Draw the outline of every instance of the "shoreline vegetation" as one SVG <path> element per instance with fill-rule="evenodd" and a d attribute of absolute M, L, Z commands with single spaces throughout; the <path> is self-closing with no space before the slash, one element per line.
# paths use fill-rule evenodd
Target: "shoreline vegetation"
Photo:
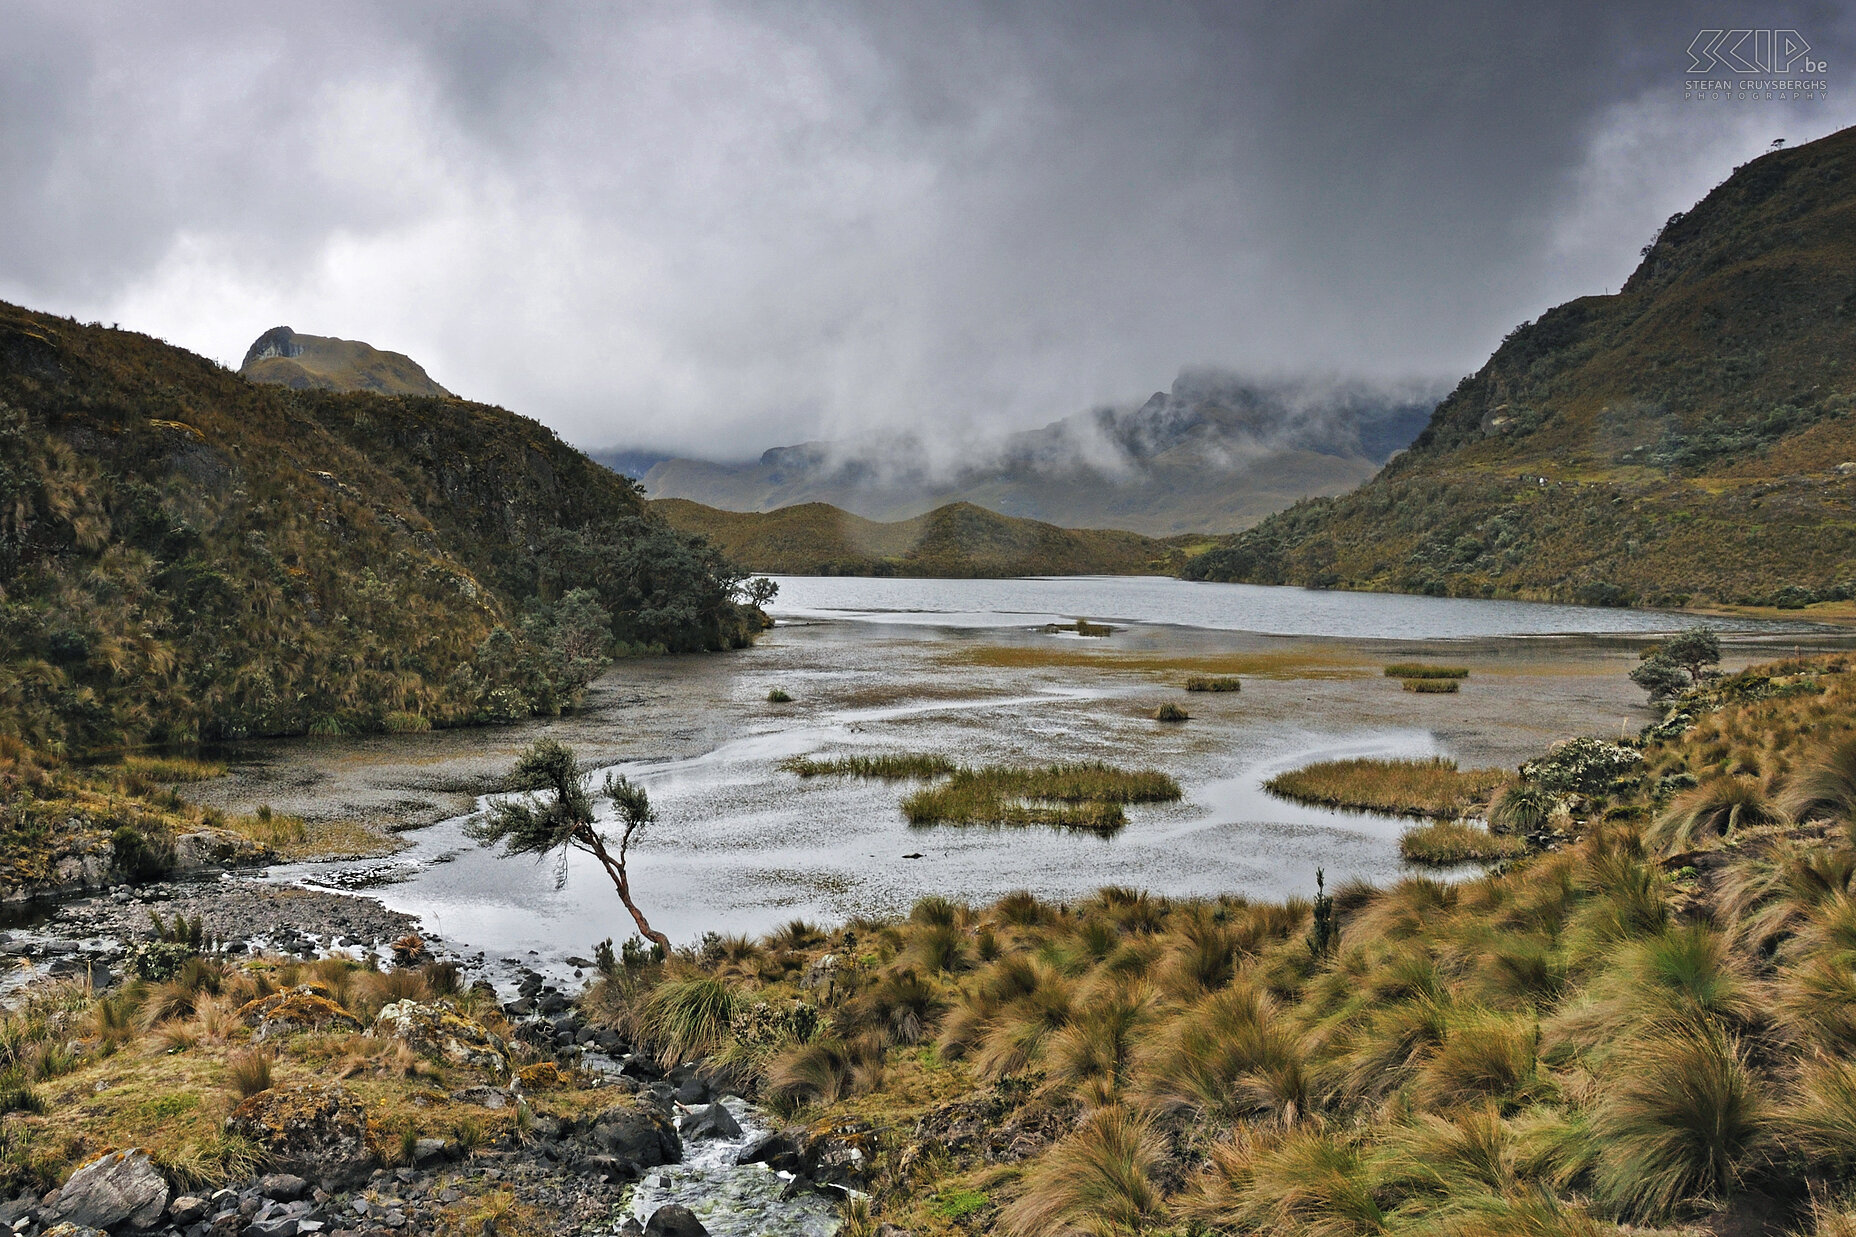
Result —
<path fill-rule="evenodd" d="M 1396 815 L 1437 817 L 1450 819 L 1487 813 L 1491 799 L 1514 780 L 1513 775 L 1499 769 L 1460 770 L 1454 760 L 1442 756 L 1412 759 L 1352 758 L 1317 762 L 1273 776 L 1264 783 L 1265 789 L 1282 797 L 1307 804 Z"/>

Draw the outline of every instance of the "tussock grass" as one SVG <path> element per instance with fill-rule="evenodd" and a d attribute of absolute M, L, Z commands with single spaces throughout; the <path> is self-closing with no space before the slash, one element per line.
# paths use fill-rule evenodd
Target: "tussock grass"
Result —
<path fill-rule="evenodd" d="M 1188 692 L 1204 692 L 1217 693 L 1241 691 L 1242 680 L 1236 676 L 1222 675 L 1191 675 L 1185 680 L 1184 690 Z"/>
<path fill-rule="evenodd" d="M 1506 771 L 1494 769 L 1460 770 L 1455 761 L 1441 757 L 1414 759 L 1358 758 L 1318 762 L 1270 778 L 1264 785 L 1271 792 L 1293 800 L 1329 806 L 1401 814 L 1454 818 L 1477 811 L 1498 790 L 1513 780 Z"/>
<path fill-rule="evenodd" d="M 776 687 L 769 690 L 766 698 L 769 703 L 777 704 L 790 703 L 793 697 L 782 688 Z"/>
<path fill-rule="evenodd" d="M 1465 820 L 1437 820 L 1409 829 L 1400 836 L 1399 855 L 1408 862 L 1444 866 L 1473 862 L 1494 862 L 1515 857 L 1526 852 L 1524 839 L 1511 835 L 1494 833 L 1486 828 Z"/>
<path fill-rule="evenodd" d="M 225 775 L 227 768 L 224 762 L 176 756 L 132 755 L 122 759 L 124 773 L 162 783 L 181 783 L 213 780 Z"/>
<path fill-rule="evenodd" d="M 1645 836 L 1646 844 L 1663 851 L 1687 850 L 1732 836 L 1736 831 L 1755 826 L 1781 823 L 1786 816 L 1755 778 L 1737 777 L 1716 777 L 1676 799 L 1667 810 L 1659 814 Z"/>
<path fill-rule="evenodd" d="M 1016 1237 L 1065 1237 L 1080 1232 L 1104 1235 L 1145 1233 L 1165 1224 L 1163 1196 L 1157 1182 L 1162 1170 L 1162 1140 L 1145 1119 L 1121 1106 L 1108 1106 L 1093 1112 L 1078 1130 L 1058 1144 L 1044 1157 L 1023 1194 L 1004 1211 L 1002 1223 Z"/>
<path fill-rule="evenodd" d="M 720 981 L 700 974 L 668 979 L 652 989 L 636 1016 L 634 1024 L 639 1038 L 653 1048 L 655 1057 L 667 1067 L 698 1059 L 720 1045 L 740 1004 L 733 988 Z"/>
<path fill-rule="evenodd" d="M 869 756 L 850 756 L 819 760 L 808 757 L 796 757 L 783 762 L 782 768 L 803 778 L 826 776 L 854 777 L 881 780 L 927 780 L 955 772 L 958 767 L 952 760 L 936 754 L 895 753 Z"/>
<path fill-rule="evenodd" d="M 1451 679 L 1407 679 L 1403 681 L 1403 690 L 1420 694 L 1456 694 L 1459 690 L 1458 682 Z"/>
<path fill-rule="evenodd" d="M 1032 768 L 1000 766 L 956 769 L 946 782 L 917 791 L 904 800 L 901 808 L 911 825 L 962 824 L 1049 825 L 1107 832 L 1125 825 L 1124 804 L 1173 801 L 1181 796 L 1179 784 L 1168 775 L 1154 770 L 1123 770 L 1101 763 L 1074 763 Z"/>
<path fill-rule="evenodd" d="M 1468 668 L 1426 663 L 1394 663 L 1384 666 L 1383 673 L 1385 677 L 1419 681 L 1428 680 L 1460 680 L 1469 677 Z"/>
<path fill-rule="evenodd" d="M 1181 707 L 1170 702 L 1160 705 L 1155 711 L 1153 715 L 1155 721 L 1171 723 L 1183 722 L 1190 719 L 1189 713 Z"/>
<path fill-rule="evenodd" d="M 226 1086 L 241 1100 L 270 1089 L 274 1084 L 274 1060 L 270 1054 L 261 1050 L 252 1050 L 240 1054 L 229 1061 L 226 1070 Z"/>

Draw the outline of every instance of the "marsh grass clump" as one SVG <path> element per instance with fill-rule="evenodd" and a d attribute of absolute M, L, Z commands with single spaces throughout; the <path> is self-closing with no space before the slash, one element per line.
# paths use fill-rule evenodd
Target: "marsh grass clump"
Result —
<path fill-rule="evenodd" d="M 1092 638 L 1105 638 L 1111 636 L 1116 629 L 1110 625 L 1090 623 L 1086 618 L 1078 618 L 1073 623 L 1061 624 L 1055 623 L 1047 624 L 1041 629 L 1048 634 L 1061 634 Z"/>
<path fill-rule="evenodd" d="M 1402 858 L 1413 863 L 1442 866 L 1473 862 L 1494 862 L 1515 857 L 1526 852 L 1527 844 L 1522 838 L 1509 834 L 1498 834 L 1467 820 L 1436 820 L 1407 830 L 1399 839 L 1399 850 Z"/>
<path fill-rule="evenodd" d="M 668 979 L 653 988 L 634 1018 L 634 1028 L 639 1038 L 654 1048 L 657 1059 L 667 1067 L 697 1059 L 721 1045 L 740 1006 L 734 989 L 722 981 L 703 975 Z"/>
<path fill-rule="evenodd" d="M 1241 691 L 1242 681 L 1238 676 L 1192 675 L 1185 680 L 1184 690 L 1188 692 L 1204 692 L 1217 693 Z"/>
<path fill-rule="evenodd" d="M 1493 793 L 1513 780 L 1506 771 L 1495 769 L 1460 770 L 1455 761 L 1441 756 L 1417 759 L 1358 758 L 1317 762 L 1268 779 L 1265 789 L 1292 800 L 1329 806 L 1410 815 L 1436 816 L 1453 819 L 1477 810 Z"/>
<path fill-rule="evenodd" d="M 1456 694 L 1459 690 L 1459 683 L 1453 679 L 1421 678 L 1408 678 L 1403 681 L 1403 690 L 1420 694 Z"/>
<path fill-rule="evenodd" d="M 1190 719 L 1189 713 L 1177 704 L 1169 702 L 1159 706 L 1153 714 L 1154 720 L 1165 723 L 1173 723 L 1184 722 Z"/>
<path fill-rule="evenodd" d="M 1756 779 L 1740 776 L 1714 778 L 1675 800 L 1666 810 L 1658 815 L 1644 838 L 1651 847 L 1667 851 L 1684 850 L 1733 836 L 1740 829 L 1783 822 L 1785 815 Z"/>
<path fill-rule="evenodd" d="M 938 754 L 895 753 L 869 756 L 851 756 L 820 760 L 807 757 L 796 757 L 783 762 L 781 768 L 802 778 L 829 776 L 855 777 L 877 780 L 926 780 L 954 773 L 958 767 L 952 760 Z"/>
<path fill-rule="evenodd" d="M 122 759 L 124 773 L 160 783 L 182 783 L 212 780 L 225 776 L 227 767 L 224 762 L 176 756 L 132 755 Z"/>
<path fill-rule="evenodd" d="M 790 703 L 794 698 L 782 688 L 776 687 L 769 691 L 766 698 L 768 703 L 779 704 Z"/>
<path fill-rule="evenodd" d="M 917 791 L 901 803 L 907 821 L 916 825 L 942 824 L 1050 825 L 1104 831 L 1120 828 L 1125 823 L 1124 804 L 1176 801 L 1182 793 L 1176 780 L 1156 770 L 1123 770 L 1098 762 L 1023 768 L 1000 766 L 956 769 L 946 782 Z"/>
<path fill-rule="evenodd" d="M 1414 681 L 1446 681 L 1466 679 L 1470 675 L 1467 668 L 1424 663 L 1393 663 L 1385 666 L 1383 672 L 1385 677 Z"/>

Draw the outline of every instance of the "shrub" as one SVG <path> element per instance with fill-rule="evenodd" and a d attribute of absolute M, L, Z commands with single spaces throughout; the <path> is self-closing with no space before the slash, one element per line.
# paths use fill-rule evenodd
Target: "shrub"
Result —
<path fill-rule="evenodd" d="M 1643 764 L 1643 756 L 1633 749 L 1595 738 L 1581 737 L 1556 743 L 1542 759 L 1524 764 L 1521 769 L 1522 777 L 1551 792 L 1592 795 L 1607 792 L 1618 779 L 1637 774 Z"/>

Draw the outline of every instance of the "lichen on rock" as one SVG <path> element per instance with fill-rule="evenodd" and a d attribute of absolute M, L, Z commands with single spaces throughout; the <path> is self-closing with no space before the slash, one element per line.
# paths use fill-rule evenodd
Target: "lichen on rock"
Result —
<path fill-rule="evenodd" d="M 507 1047 L 504 1041 L 479 1023 L 461 1014 L 451 1001 L 441 1000 L 428 1004 L 406 999 L 386 1005 L 375 1018 L 374 1033 L 398 1037 L 422 1055 L 451 1064 L 481 1068 L 500 1074 L 507 1072 Z"/>
<path fill-rule="evenodd" d="M 227 1131 L 257 1144 L 273 1171 L 289 1172 L 324 1182 L 343 1182 L 358 1178 L 377 1161 L 377 1152 L 369 1136 L 366 1110 L 360 1100 L 346 1088 L 336 1083 L 302 1082 L 280 1085 L 251 1096 L 240 1103 L 227 1120 Z"/>
<path fill-rule="evenodd" d="M 302 985 L 288 991 L 276 993 L 247 1002 L 235 1015 L 241 1023 L 253 1029 L 255 1041 L 311 1030 L 360 1031 L 363 1025 L 352 1015 L 311 985 Z"/>

